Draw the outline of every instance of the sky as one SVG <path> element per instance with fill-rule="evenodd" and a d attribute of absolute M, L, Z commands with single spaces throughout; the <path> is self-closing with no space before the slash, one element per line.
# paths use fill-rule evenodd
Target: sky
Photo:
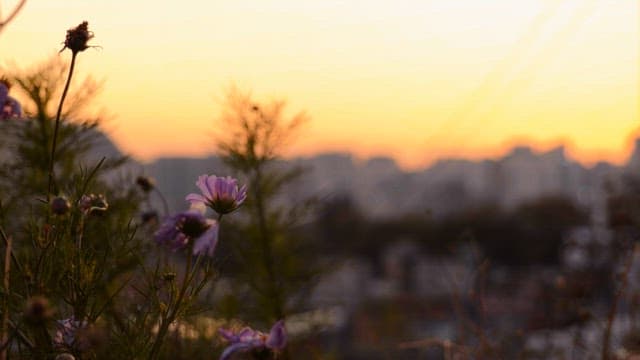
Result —
<path fill-rule="evenodd" d="M 83 52 L 78 61 L 78 71 L 106 81 L 97 103 L 111 115 L 104 127 L 122 150 L 146 162 L 160 156 L 202 156 L 215 152 L 214 136 L 226 89 L 233 85 L 250 92 L 260 101 L 285 99 L 292 114 L 304 110 L 311 118 L 285 155 L 293 156 L 332 151 L 348 151 L 362 158 L 385 155 L 395 157 L 404 168 L 418 168 L 444 157 L 484 158 L 501 156 L 515 144 L 530 144 L 540 152 L 565 143 L 569 155 L 589 165 L 600 160 L 622 163 L 627 159 L 634 137 L 639 134 L 639 2 L 635 0 L 317 0 L 181 0 L 68 0 L 62 1 L 28 0 L 21 13 L 0 35 L 0 65 L 28 67 L 59 51 L 67 29 L 86 19 L 95 36 L 91 43 L 101 47 Z M 0 0 L 3 15 L 19 0 Z"/>

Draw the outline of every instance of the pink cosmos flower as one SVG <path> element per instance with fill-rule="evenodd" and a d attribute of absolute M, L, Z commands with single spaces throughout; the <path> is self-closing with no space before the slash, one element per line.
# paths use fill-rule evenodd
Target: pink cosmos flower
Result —
<path fill-rule="evenodd" d="M 18 118 L 22 116 L 22 109 L 20 103 L 12 97 L 8 95 L 10 85 L 6 80 L 0 79 L 0 120 L 4 120 L 12 118 Z"/>
<path fill-rule="evenodd" d="M 232 212 L 238 208 L 245 200 L 247 196 L 246 186 L 239 187 L 236 179 L 229 177 L 218 177 L 214 175 L 205 175 L 200 175 L 196 184 L 203 194 L 198 194 L 192 193 L 186 196 L 186 200 L 191 202 L 192 206 L 206 205 L 221 215 Z"/>
<path fill-rule="evenodd" d="M 219 360 L 227 360 L 233 353 L 266 348 L 276 351 L 280 351 L 286 346 L 287 340 L 286 330 L 284 325 L 284 321 L 281 320 L 275 323 L 268 334 L 246 327 L 236 333 L 225 329 L 219 329 L 220 335 L 229 342 L 229 346 L 224 350 Z"/>
<path fill-rule="evenodd" d="M 193 251 L 194 255 L 206 254 L 212 257 L 218 241 L 218 232 L 219 228 L 216 220 L 206 218 L 200 213 L 196 211 L 186 211 L 167 217 L 155 234 L 155 240 L 160 244 L 168 245 L 172 250 L 177 251 L 187 246 L 192 239 L 193 241 Z"/>

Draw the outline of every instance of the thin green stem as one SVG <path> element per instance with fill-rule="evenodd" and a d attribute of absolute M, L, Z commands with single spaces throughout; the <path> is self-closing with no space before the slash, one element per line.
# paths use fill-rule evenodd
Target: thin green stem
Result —
<path fill-rule="evenodd" d="M 161 191 L 156 188 L 153 189 L 156 191 L 156 192 L 162 203 L 164 212 L 164 215 L 167 216 L 170 214 L 168 203 L 165 197 Z"/>
<path fill-rule="evenodd" d="M 170 325 L 175 321 L 177 315 L 192 278 L 191 269 L 192 268 L 193 256 L 192 251 L 189 251 L 182 284 L 177 298 L 167 316 L 162 319 L 159 330 L 149 355 L 149 359 L 152 360 L 157 358 L 159 352 Z"/>
<path fill-rule="evenodd" d="M 64 102 L 65 98 L 66 98 L 71 81 L 75 65 L 75 62 L 77 53 L 73 52 L 67 80 L 63 91 L 57 111 L 52 142 L 51 152 L 49 160 L 50 164 L 49 165 L 48 186 L 47 197 L 47 201 L 50 201 L 51 197 L 54 180 L 54 173 L 55 153 L 57 144 L 57 140 L 61 115 Z"/>
<path fill-rule="evenodd" d="M 271 239 L 267 223 L 265 207 L 262 194 L 262 175 L 261 168 L 258 166 L 255 170 L 254 186 L 255 190 L 255 198 L 258 222 L 259 230 L 261 238 L 261 245 L 264 265 L 266 269 L 268 278 L 268 290 L 272 298 L 272 314 L 276 320 L 281 319 L 285 317 L 282 301 L 282 296 L 276 277 L 273 259 Z"/>

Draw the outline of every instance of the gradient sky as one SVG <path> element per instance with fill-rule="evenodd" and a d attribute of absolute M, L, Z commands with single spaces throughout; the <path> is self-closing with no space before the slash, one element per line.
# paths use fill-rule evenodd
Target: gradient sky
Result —
<path fill-rule="evenodd" d="M 122 149 L 145 161 L 161 155 L 202 155 L 214 152 L 212 137 L 225 88 L 233 84 L 252 91 L 258 99 L 286 98 L 291 112 L 305 110 L 312 119 L 288 154 L 310 154 L 320 151 L 350 151 L 361 157 L 384 154 L 394 156 L 406 167 L 422 166 L 439 157 L 488 157 L 502 155 L 512 144 L 527 142 L 542 150 L 565 142 L 570 155 L 588 164 L 601 159 L 620 163 L 627 158 L 632 137 L 638 133 L 639 25 L 638 0 L 349 0 L 236 0 L 232 1 L 200 0 L 67 0 L 63 1 L 29 0 L 20 15 L 0 36 L 0 64 L 14 62 L 25 68 L 58 51 L 67 29 L 86 19 L 97 37 L 91 42 L 102 47 L 81 54 L 78 71 L 107 80 L 99 102 L 113 117 L 105 126 Z M 0 0 L 3 12 L 18 0 Z"/>

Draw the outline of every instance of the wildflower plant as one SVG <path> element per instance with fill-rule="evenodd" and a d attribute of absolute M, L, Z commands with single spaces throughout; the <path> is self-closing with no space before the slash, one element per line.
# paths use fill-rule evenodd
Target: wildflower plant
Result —
<path fill-rule="evenodd" d="M 191 208 L 171 214 L 153 179 L 141 175 L 134 179 L 121 171 L 127 157 L 91 158 L 99 135 L 97 120 L 82 121 L 78 107 L 95 93 L 90 81 L 86 92 L 74 96 L 72 88 L 72 79 L 78 55 L 92 46 L 88 43 L 94 36 L 86 21 L 67 31 L 62 51 L 71 50 L 71 62 L 68 67 L 56 60 L 31 72 L 11 74 L 11 80 L 25 97 L 24 106 L 9 94 L 9 80 L 0 80 L 0 100 L 3 104 L 0 130 L 12 140 L 0 143 L 0 237 L 4 246 L 2 281 L 3 296 L 0 302 L 0 358 L 14 357 L 40 359 L 90 359 L 111 358 L 144 359 L 175 358 L 168 343 L 183 343 L 180 328 L 196 315 L 215 307 L 203 301 L 202 290 L 211 291 L 217 272 L 215 260 L 219 243 L 220 225 L 241 208 L 250 197 L 247 186 L 228 176 L 202 175 L 196 180 L 202 194 L 188 194 L 184 203 Z M 238 337 L 222 330 L 231 345 L 222 356 L 226 359 L 234 353 L 252 350 L 278 354 L 284 349 L 286 342 L 285 322 L 279 321 L 268 334 L 251 330 Z M 154 190 L 163 200 L 165 217 L 161 217 L 148 200 Z M 217 213 L 214 219 L 207 215 L 207 207 Z M 60 95 L 57 107 L 52 106 L 56 99 L 52 94 Z M 69 108 L 64 107 L 67 96 L 70 100 Z M 154 231 L 139 231 L 150 226 Z M 146 222 L 136 221 L 142 215 Z"/>

